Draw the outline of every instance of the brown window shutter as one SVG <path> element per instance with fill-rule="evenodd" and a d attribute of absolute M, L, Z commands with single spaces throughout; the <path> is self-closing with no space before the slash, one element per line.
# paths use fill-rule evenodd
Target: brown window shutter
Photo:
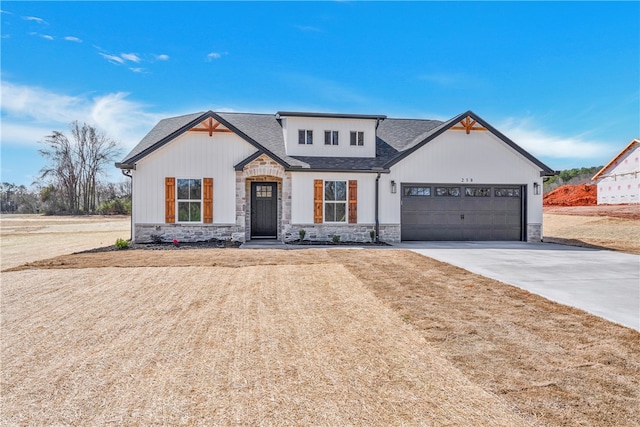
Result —
<path fill-rule="evenodd" d="M 323 223 L 323 180 L 314 180 L 314 223 Z"/>
<path fill-rule="evenodd" d="M 349 180 L 348 185 L 349 189 L 349 193 L 348 218 L 348 223 L 357 223 L 357 180 Z"/>
<path fill-rule="evenodd" d="M 166 177 L 165 180 L 165 223 L 175 223 L 175 177 Z"/>
<path fill-rule="evenodd" d="M 203 210 L 203 223 L 213 223 L 213 178 L 203 178 L 203 201 L 204 205 Z"/>

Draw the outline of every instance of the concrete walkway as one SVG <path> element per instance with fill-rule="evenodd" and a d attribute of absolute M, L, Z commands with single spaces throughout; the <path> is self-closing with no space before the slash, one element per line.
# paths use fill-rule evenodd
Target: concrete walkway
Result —
<path fill-rule="evenodd" d="M 597 250 L 545 243 L 501 242 L 403 242 L 392 247 L 407 249 L 463 268 L 469 271 L 522 288 L 559 303 L 579 308 L 596 315 L 640 331 L 640 256 L 605 250 Z"/>

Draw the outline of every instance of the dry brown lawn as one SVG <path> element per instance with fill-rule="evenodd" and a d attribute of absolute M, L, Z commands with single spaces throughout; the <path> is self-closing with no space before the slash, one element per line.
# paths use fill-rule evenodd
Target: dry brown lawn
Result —
<path fill-rule="evenodd" d="M 0 237 L 1 265 L 2 269 L 18 266 L 26 262 L 114 244 L 117 238 L 129 239 L 130 235 L 130 217 L 120 216 L 53 216 L 29 215 L 0 215 Z"/>
<path fill-rule="evenodd" d="M 565 425 L 640 426 L 640 333 L 527 292 L 411 252 L 399 250 L 313 249 L 291 251 L 220 249 L 129 251 L 66 255 L 40 261 L 2 272 L 0 419 L 3 425 L 442 425 Z"/>
<path fill-rule="evenodd" d="M 579 246 L 606 248 L 629 253 L 640 254 L 640 205 L 631 205 L 576 207 L 545 207 L 544 222 L 544 240 L 548 242 L 554 242 Z"/>

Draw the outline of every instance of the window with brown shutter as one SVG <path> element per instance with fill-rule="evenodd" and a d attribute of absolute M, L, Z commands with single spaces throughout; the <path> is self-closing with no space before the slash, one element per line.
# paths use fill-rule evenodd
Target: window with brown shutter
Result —
<path fill-rule="evenodd" d="M 323 180 L 314 180 L 314 223 L 323 223 L 323 193 L 324 195 L 323 186 Z"/>
<path fill-rule="evenodd" d="M 166 177 L 165 180 L 165 223 L 175 223 L 175 177 Z"/>
<path fill-rule="evenodd" d="M 203 178 L 203 223 L 213 223 L 213 178 Z"/>
<path fill-rule="evenodd" d="M 349 193 L 348 200 L 349 198 L 348 213 L 348 223 L 357 223 L 357 180 L 349 180 Z"/>

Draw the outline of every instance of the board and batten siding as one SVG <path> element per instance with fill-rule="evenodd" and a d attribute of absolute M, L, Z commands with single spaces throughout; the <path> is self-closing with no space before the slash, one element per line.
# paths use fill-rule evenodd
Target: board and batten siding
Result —
<path fill-rule="evenodd" d="M 357 180 L 357 224 L 374 224 L 375 220 L 375 174 L 353 173 L 327 173 L 295 172 L 291 174 L 292 194 L 291 224 L 295 225 L 314 224 L 314 180 L 333 181 L 350 181 Z"/>
<path fill-rule="evenodd" d="M 384 224 L 401 224 L 401 183 L 434 183 L 463 185 L 496 184 L 527 185 L 527 215 L 528 223 L 542 224 L 542 195 L 533 196 L 533 183 L 537 182 L 542 189 L 542 180 L 539 167 L 530 162 L 501 140 L 488 131 L 473 131 L 468 136 L 465 131 L 448 130 L 393 166 L 390 173 L 382 175 L 380 181 L 380 222 Z M 391 193 L 391 180 L 396 182 L 397 193 Z"/>
<path fill-rule="evenodd" d="M 215 134 L 211 138 L 205 133 L 185 133 L 137 162 L 133 177 L 133 222 L 139 224 L 165 224 L 165 178 L 169 177 L 189 179 L 213 178 L 213 224 L 236 224 L 236 174 L 233 166 L 255 152 L 256 148 L 239 137 L 231 133 Z"/>
<path fill-rule="evenodd" d="M 359 119 L 329 118 L 287 117 L 282 120 L 287 155 L 292 156 L 351 157 L 375 157 L 376 152 L 375 139 L 375 120 Z M 313 130 L 313 144 L 299 144 L 298 133 L 299 129 Z M 364 146 L 350 146 L 350 131 L 364 131 Z M 330 145 L 325 145 L 324 131 L 339 131 L 339 142 L 338 146 Z"/>

